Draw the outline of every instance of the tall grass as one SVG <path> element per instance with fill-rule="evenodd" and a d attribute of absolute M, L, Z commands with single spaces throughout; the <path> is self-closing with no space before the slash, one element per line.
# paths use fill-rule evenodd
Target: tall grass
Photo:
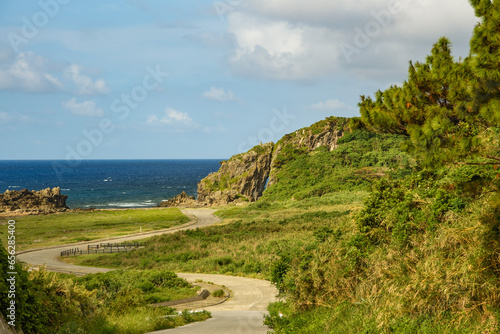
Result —
<path fill-rule="evenodd" d="M 269 305 L 268 309 L 270 313 L 266 318 L 265 323 L 273 328 L 275 333 L 280 334 L 356 334 L 360 333 L 367 334 L 378 334 L 382 333 L 393 334 L 472 334 L 476 333 L 487 334 L 497 333 L 491 328 L 485 327 L 484 323 L 474 320 L 457 326 L 458 317 L 450 314 L 440 317 L 430 314 L 422 314 L 414 316 L 399 317 L 393 320 L 390 326 L 383 327 L 379 326 L 376 312 L 369 305 L 344 303 L 317 307 L 298 313 L 290 309 L 288 303 L 278 302 Z"/>
<path fill-rule="evenodd" d="M 194 322 L 206 320 L 211 317 L 210 313 L 206 311 L 194 313 L 184 312 L 179 315 L 175 314 L 165 315 L 165 311 L 158 308 L 149 308 L 144 307 L 132 311 L 122 312 L 117 312 L 113 314 L 108 318 L 110 323 L 113 328 L 113 332 L 108 332 L 115 334 L 142 334 L 150 332 L 178 327 Z"/>
<path fill-rule="evenodd" d="M 483 182 L 488 174 L 483 172 L 477 177 L 469 178 L 477 185 L 473 188 L 475 196 L 466 191 L 472 184 L 464 186 L 455 181 L 449 186 L 457 171 L 449 168 L 444 174 L 415 174 L 404 180 L 383 181 L 376 184 L 373 191 L 366 199 L 364 208 L 353 219 L 350 229 L 324 229 L 320 243 L 303 246 L 302 252 L 280 257 L 273 278 L 280 290 L 287 298 L 293 317 L 323 307 L 342 304 L 353 305 L 365 305 L 370 313 L 370 317 L 381 332 L 409 332 L 404 325 L 426 333 L 431 331 L 421 326 L 438 323 L 445 332 L 495 333 L 499 328 L 500 295 L 499 254 L 500 202 L 493 183 Z M 288 330 L 288 325 L 282 325 Z"/>

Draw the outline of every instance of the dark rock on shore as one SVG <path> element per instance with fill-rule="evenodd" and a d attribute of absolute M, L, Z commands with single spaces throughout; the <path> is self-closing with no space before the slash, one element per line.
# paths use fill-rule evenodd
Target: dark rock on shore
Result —
<path fill-rule="evenodd" d="M 184 190 L 182 193 L 170 199 L 159 204 L 158 207 L 169 207 L 188 206 L 198 206 L 198 204 L 194 196 L 188 196 L 186 192 Z"/>
<path fill-rule="evenodd" d="M 66 205 L 67 195 L 61 195 L 59 186 L 52 189 L 48 188 L 40 191 L 30 191 L 26 189 L 15 191 L 6 190 L 4 194 L 0 194 L 0 212 L 11 212 L 21 214 L 25 213 L 38 214 L 45 214 L 65 211 L 69 209 Z"/>

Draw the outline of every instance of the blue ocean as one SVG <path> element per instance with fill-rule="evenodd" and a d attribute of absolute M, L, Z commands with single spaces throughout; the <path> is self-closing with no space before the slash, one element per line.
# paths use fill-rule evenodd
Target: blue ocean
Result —
<path fill-rule="evenodd" d="M 67 167 L 64 161 L 14 161 L 0 160 L 0 192 L 7 190 L 39 190 L 47 188 L 60 187 L 62 194 L 68 195 L 67 204 L 70 208 L 134 208 L 153 207 L 166 200 L 184 191 L 190 195 L 195 196 L 197 192 L 197 183 L 207 175 L 218 170 L 220 166 L 219 160 L 82 160 L 74 167 Z"/>

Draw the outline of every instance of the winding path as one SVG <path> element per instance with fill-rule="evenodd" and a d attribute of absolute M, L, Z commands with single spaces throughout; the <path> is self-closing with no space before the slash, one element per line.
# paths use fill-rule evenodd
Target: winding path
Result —
<path fill-rule="evenodd" d="M 263 317 L 266 313 L 267 305 L 272 302 L 276 301 L 276 290 L 268 281 L 239 277 L 220 275 L 177 273 L 181 277 L 191 282 L 198 280 L 208 281 L 219 285 L 223 285 L 232 292 L 232 297 L 225 303 L 205 308 L 212 313 L 213 318 L 204 322 L 194 323 L 183 327 L 153 332 L 157 334 L 165 333 L 180 334 L 194 334 L 198 333 L 209 334 L 265 334 L 270 329 L 262 324 Z M 190 223 L 165 230 L 135 234 L 130 236 L 113 238 L 104 240 L 96 240 L 89 242 L 63 245 L 18 252 L 18 259 L 29 264 L 36 266 L 46 265 L 47 270 L 55 272 L 70 273 L 80 276 L 92 273 L 107 272 L 112 269 L 78 266 L 57 260 L 61 251 L 77 247 L 85 248 L 90 244 L 111 241 L 117 243 L 131 241 L 168 233 L 174 233 L 178 231 L 203 227 L 211 225 L 221 220 L 213 214 L 215 210 L 207 209 L 182 209 L 183 213 L 192 219 Z"/>

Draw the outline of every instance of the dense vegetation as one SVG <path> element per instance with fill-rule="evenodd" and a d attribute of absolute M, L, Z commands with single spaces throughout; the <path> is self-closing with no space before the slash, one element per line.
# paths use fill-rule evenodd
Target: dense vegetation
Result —
<path fill-rule="evenodd" d="M 500 113 L 500 56 L 499 52 L 500 6 L 499 1 L 477 0 L 471 2 L 481 20 L 471 40 L 471 56 L 457 63 L 452 57 L 450 43 L 446 38 L 439 39 L 425 63 L 410 64 L 409 78 L 402 87 L 394 86 L 383 92 L 377 92 L 375 100 L 363 96 L 360 106 L 362 116 L 360 126 L 378 133 L 397 134 L 406 137 L 403 148 L 415 158 L 417 164 L 411 174 L 398 178 L 385 178 L 375 182 L 362 210 L 354 217 L 352 233 L 343 234 L 332 229 L 317 247 L 280 260 L 274 280 L 287 299 L 287 303 L 278 303 L 270 308 L 272 315 L 267 320 L 278 332 L 289 333 L 379 332 L 398 333 L 491 333 L 499 331 L 500 290 L 499 234 L 500 226 L 500 175 L 497 168 L 500 163 L 499 127 Z M 278 311 L 284 312 L 286 317 L 277 317 Z"/>
<path fill-rule="evenodd" d="M 274 312 L 269 321 L 279 332 L 316 333 L 342 332 L 338 328 L 358 328 L 363 331 L 398 333 L 433 332 L 484 333 L 486 329 L 497 330 L 498 289 L 500 285 L 497 268 L 498 234 L 499 211 L 491 206 L 490 182 L 484 183 L 489 174 L 477 170 L 477 166 L 462 166 L 452 170 L 443 170 L 436 174 L 417 172 L 402 179 L 383 179 L 376 182 L 361 211 L 356 214 L 349 228 L 324 228 L 321 241 L 282 258 L 275 265 L 272 279 L 287 298 L 287 304 L 271 307 Z M 277 308 L 290 317 L 277 318 Z M 469 190 L 471 186 L 477 192 L 474 197 Z M 325 325 L 328 314 L 332 319 Z M 319 332 L 320 322 L 325 326 Z"/>
<path fill-rule="evenodd" d="M 121 309 L 132 306 L 145 306 L 150 304 L 191 297 L 196 296 L 196 289 L 191 286 L 187 281 L 178 277 L 173 273 L 168 271 L 163 270 L 129 271 L 118 270 L 105 273 L 89 275 L 79 278 L 73 278 L 74 282 L 83 286 L 89 291 L 96 291 L 96 296 L 102 299 L 105 306 L 111 306 L 112 309 Z M 121 297 L 129 294 L 129 298 L 123 298 Z M 136 293 L 130 295 L 130 291 L 135 291 Z"/>
<path fill-rule="evenodd" d="M 412 160 L 408 155 L 400 150 L 401 143 L 405 140 L 403 136 L 387 134 L 379 134 L 363 130 L 357 130 L 346 134 L 338 140 L 339 147 L 330 152 L 326 147 L 320 147 L 311 153 L 284 142 L 277 158 L 280 163 L 280 168 L 275 171 L 276 184 L 266 190 L 262 200 L 300 200 L 312 197 L 319 197 L 329 193 L 344 191 L 364 190 L 375 180 L 388 174 L 409 172 Z M 319 121 L 316 126 L 325 123 Z M 338 122 L 344 122 L 340 118 Z"/>

